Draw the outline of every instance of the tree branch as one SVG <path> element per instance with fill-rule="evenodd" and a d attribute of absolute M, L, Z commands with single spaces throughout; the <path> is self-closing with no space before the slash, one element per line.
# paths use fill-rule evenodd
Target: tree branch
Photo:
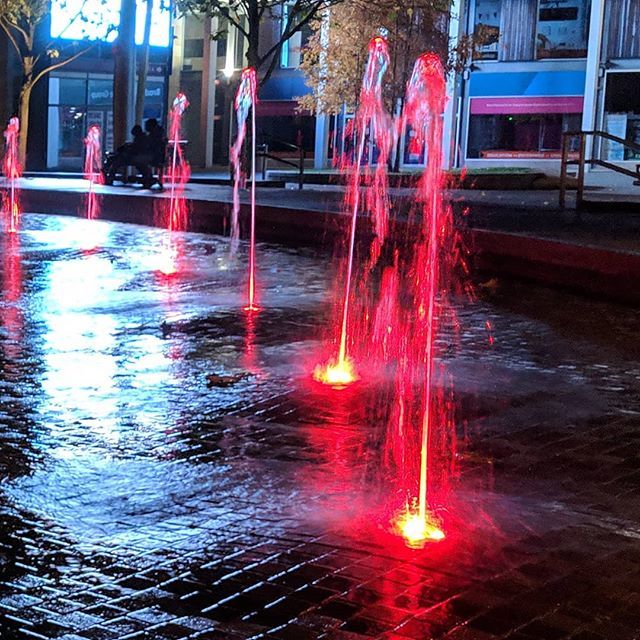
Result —
<path fill-rule="evenodd" d="M 47 74 L 66 65 L 70 63 L 93 48 L 97 45 L 97 40 L 96 42 L 78 52 L 72 56 L 66 59 L 42 69 L 35 77 L 32 83 L 34 85 L 43 77 Z"/>
<path fill-rule="evenodd" d="M 9 26 L 19 32 L 22 36 L 26 45 L 30 44 L 29 43 L 29 36 L 27 32 L 19 25 L 17 21 L 15 22 L 10 21 L 5 18 L 1 19 L 6 22 Z"/>
<path fill-rule="evenodd" d="M 7 36 L 16 50 L 19 56 L 22 58 L 22 52 L 16 40 L 10 30 L 10 23 L 8 27 L 4 18 L 0 18 L 0 25 L 7 35 Z"/>
<path fill-rule="evenodd" d="M 67 23 L 60 33 L 58 34 L 57 38 L 62 38 L 65 31 L 70 28 L 73 23 L 82 15 L 88 0 L 83 0 L 82 5 L 76 13 Z M 43 49 L 48 50 L 53 47 L 55 43 L 55 39 L 52 39 Z"/>
<path fill-rule="evenodd" d="M 228 7 L 220 7 L 219 9 L 221 14 L 241 33 L 248 39 L 249 35 L 242 25 L 242 21 L 239 17 L 237 13 L 234 13 L 234 17 L 231 16 L 231 13 Z"/>

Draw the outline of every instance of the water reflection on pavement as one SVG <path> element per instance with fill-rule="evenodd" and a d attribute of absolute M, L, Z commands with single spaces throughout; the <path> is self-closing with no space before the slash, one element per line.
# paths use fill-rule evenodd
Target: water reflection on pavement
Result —
<path fill-rule="evenodd" d="M 379 479 L 381 427 L 362 400 L 376 388 L 335 395 L 319 390 L 309 379 L 325 321 L 331 268 L 321 256 L 269 246 L 258 247 L 262 313 L 252 318 L 243 313 L 246 253 L 231 259 L 226 239 L 190 233 L 175 236 L 176 274 L 162 274 L 166 236 L 162 230 L 52 216 L 25 215 L 21 234 L 1 237 L 0 431 L 0 637 L 5 638 L 371 638 L 632 638 L 640 625 L 640 524 L 638 446 L 640 359 L 635 311 L 506 282 L 476 305 L 461 305 L 462 334 L 449 353 L 459 401 L 459 471 L 450 508 L 448 540 L 423 551 L 407 550 L 389 532 L 381 502 L 386 487 Z M 493 325 L 494 344 L 488 340 L 485 323 Z"/>

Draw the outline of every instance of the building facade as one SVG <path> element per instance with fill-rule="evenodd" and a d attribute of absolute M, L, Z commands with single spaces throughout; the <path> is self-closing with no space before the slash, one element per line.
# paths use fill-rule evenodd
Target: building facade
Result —
<path fill-rule="evenodd" d="M 235 135 L 235 122 L 232 116 L 232 104 L 242 68 L 246 66 L 246 42 L 244 36 L 234 27 L 224 21 L 193 15 L 188 15 L 176 21 L 172 63 L 173 71 L 170 81 L 169 91 L 172 96 L 179 90 L 185 92 L 191 104 L 184 117 L 185 128 L 184 135 L 188 142 L 188 157 L 194 168 L 226 165 L 229 159 L 229 147 Z M 299 64 L 307 33 L 303 30 L 297 33 L 285 44 L 269 79 L 259 87 L 257 114 L 258 142 L 268 144 L 271 151 L 287 151 L 288 145 L 300 142 L 311 153 L 313 148 L 315 131 L 314 118 L 308 114 L 299 112 L 296 98 L 308 91 Z M 261 25 L 260 46 L 266 51 L 279 39 L 284 16 L 271 16 Z"/>
<path fill-rule="evenodd" d="M 113 80 L 114 66 L 113 43 L 117 33 L 118 3 L 85 2 L 84 9 L 86 20 L 78 20 L 76 5 L 54 0 L 49 20 L 42 25 L 42 37 L 50 38 L 56 47 L 64 51 L 70 42 L 82 40 L 95 43 L 81 57 L 43 77 L 31 99 L 28 168 L 41 171 L 75 171 L 82 168 L 84 149 L 83 140 L 90 125 L 99 124 L 103 134 L 102 144 L 104 149 L 114 149 L 113 108 Z M 143 119 L 154 117 L 166 123 L 169 79 L 171 71 L 171 52 L 173 36 L 169 3 L 158 0 L 154 4 L 150 42 L 148 75 L 146 84 Z M 146 2 L 137 0 L 136 45 L 142 45 Z"/>
<path fill-rule="evenodd" d="M 469 0 L 458 9 L 460 34 L 474 35 L 476 46 L 473 58 L 453 84 L 450 99 L 455 106 L 450 115 L 454 144 L 450 157 L 452 166 L 486 167 L 491 166 L 527 166 L 553 171 L 558 169 L 563 131 L 602 130 L 640 144 L 640 0 Z M 639 163 L 640 157 L 618 144 L 609 143 L 599 150 L 604 159 L 617 162 Z"/>

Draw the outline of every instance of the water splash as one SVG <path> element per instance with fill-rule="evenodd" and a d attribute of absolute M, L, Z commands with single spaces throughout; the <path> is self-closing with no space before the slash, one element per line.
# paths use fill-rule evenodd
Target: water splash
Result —
<path fill-rule="evenodd" d="M 371 265 L 377 260 L 388 231 L 387 162 L 392 140 L 392 128 L 390 119 L 383 105 L 382 81 L 390 62 L 387 41 L 378 35 L 370 41 L 368 56 L 353 133 L 356 151 L 351 167 L 343 158 L 344 170 L 349 172 L 350 178 L 346 198 L 351 217 L 344 291 L 342 306 L 338 355 L 325 365 L 318 365 L 314 371 L 314 379 L 333 386 L 343 386 L 358 379 L 355 365 L 348 351 L 350 314 L 357 222 L 361 207 L 361 182 L 364 172 L 366 189 L 365 206 L 371 215 L 375 236 L 371 246 Z M 363 169 L 367 140 L 373 140 L 378 153 L 377 164 L 371 181 L 368 165 Z"/>
<path fill-rule="evenodd" d="M 235 143 L 231 146 L 230 153 L 234 171 L 233 204 L 231 226 L 231 252 L 236 253 L 240 234 L 239 222 L 240 204 L 240 197 L 239 192 L 244 179 L 242 168 L 242 152 L 246 136 L 247 120 L 251 112 L 252 135 L 251 140 L 251 172 L 250 213 L 251 217 L 250 228 L 248 291 L 248 303 L 244 310 L 252 312 L 259 310 L 256 299 L 255 264 L 255 225 L 256 203 L 256 128 L 257 76 L 254 68 L 248 67 L 243 70 L 234 103 L 237 127 L 237 134 Z"/>
<path fill-rule="evenodd" d="M 104 183 L 102 168 L 101 141 L 101 131 L 99 126 L 94 124 L 89 127 L 87 134 L 84 140 L 85 148 L 84 173 L 84 177 L 89 183 L 88 191 L 85 200 L 85 210 L 87 219 L 92 220 L 99 217 L 100 209 L 100 204 L 98 196 L 94 189 L 95 185 L 100 185 Z"/>
<path fill-rule="evenodd" d="M 19 160 L 19 147 L 20 123 L 18 117 L 12 117 L 4 133 L 5 141 L 5 152 L 2 166 L 4 175 L 8 183 L 8 187 L 3 194 L 3 215 L 6 229 L 12 233 L 18 231 L 20 214 L 19 193 L 17 185 L 17 180 L 22 176 L 22 167 Z"/>
<path fill-rule="evenodd" d="M 181 132 L 182 124 L 182 117 L 189 105 L 188 99 L 184 93 L 178 92 L 173 102 L 170 117 L 170 124 L 169 139 L 172 147 L 171 162 L 169 169 L 169 179 L 171 184 L 167 225 L 168 231 L 184 230 L 187 226 L 187 205 L 184 193 L 185 186 L 190 177 L 190 167 L 184 156 L 180 143 L 182 138 Z"/>

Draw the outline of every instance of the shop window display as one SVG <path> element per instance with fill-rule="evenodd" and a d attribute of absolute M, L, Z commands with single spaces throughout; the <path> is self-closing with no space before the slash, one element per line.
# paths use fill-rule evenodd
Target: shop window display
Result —
<path fill-rule="evenodd" d="M 490 114 L 474 115 L 470 116 L 467 158 L 472 159 L 556 159 L 560 157 L 563 131 L 580 129 L 581 114 L 574 113 L 566 114 L 517 114 L 513 115 L 499 114 Z"/>

